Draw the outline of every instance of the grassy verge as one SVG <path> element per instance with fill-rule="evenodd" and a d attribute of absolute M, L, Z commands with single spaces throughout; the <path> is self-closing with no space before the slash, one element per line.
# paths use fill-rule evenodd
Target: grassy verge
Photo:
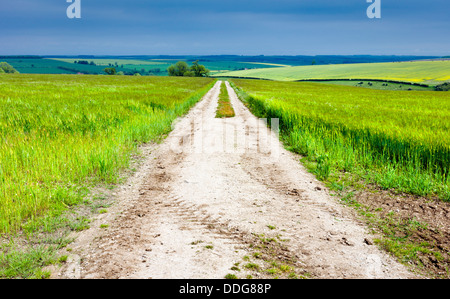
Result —
<path fill-rule="evenodd" d="M 450 233 L 446 224 L 448 220 L 446 215 L 449 205 L 439 201 L 433 201 L 425 198 L 397 192 L 393 190 L 384 190 L 375 185 L 371 185 L 349 174 L 335 173 L 323 181 L 341 203 L 355 209 L 362 220 L 368 225 L 373 235 L 372 240 L 365 240 L 369 245 L 374 244 L 387 251 L 413 271 L 426 277 L 448 279 L 450 275 Z M 311 171 L 315 171 L 308 161 L 303 162 Z"/>
<path fill-rule="evenodd" d="M 70 208 L 58 215 L 50 215 L 40 218 L 40 225 L 36 225 L 34 230 L 22 230 L 9 235 L 4 234 L 0 240 L 0 278 L 5 279 L 17 278 L 26 279 L 45 279 L 50 278 L 51 274 L 50 267 L 58 267 L 65 263 L 70 252 L 70 244 L 73 240 L 70 233 L 82 231 L 91 227 L 91 218 L 99 214 L 108 213 L 107 209 L 112 203 L 112 197 L 107 195 L 109 192 L 103 192 L 86 189 L 83 201 L 79 204 Z M 113 190 L 113 185 L 103 186 L 104 190 L 108 189 Z"/>
<path fill-rule="evenodd" d="M 225 84 L 224 81 L 221 85 L 219 97 L 217 110 L 216 113 L 216 118 L 231 118 L 235 116 L 235 112 L 230 102 L 229 95 Z"/>

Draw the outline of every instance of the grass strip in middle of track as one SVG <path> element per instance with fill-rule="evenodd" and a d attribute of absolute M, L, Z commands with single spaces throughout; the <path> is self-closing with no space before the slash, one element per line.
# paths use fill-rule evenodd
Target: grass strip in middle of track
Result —
<path fill-rule="evenodd" d="M 216 113 L 216 118 L 231 118 L 235 116 L 235 112 L 230 102 L 229 96 L 226 85 L 225 83 L 222 83 L 221 86 L 218 104 L 218 107 Z"/>

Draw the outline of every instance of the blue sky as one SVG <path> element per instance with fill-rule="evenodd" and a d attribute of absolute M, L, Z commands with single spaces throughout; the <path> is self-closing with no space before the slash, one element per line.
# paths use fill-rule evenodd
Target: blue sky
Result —
<path fill-rule="evenodd" d="M 68 19 L 66 9 L 71 4 L 63 0 L 0 0 L 0 55 L 190 55 L 228 54 L 249 55 L 345 55 L 362 54 L 385 55 L 450 55 L 450 41 L 448 34 L 450 27 L 449 0 L 381 0 L 382 19 L 368 19 L 366 9 L 371 4 L 363 0 L 215 0 L 81 0 L 81 19 Z"/>

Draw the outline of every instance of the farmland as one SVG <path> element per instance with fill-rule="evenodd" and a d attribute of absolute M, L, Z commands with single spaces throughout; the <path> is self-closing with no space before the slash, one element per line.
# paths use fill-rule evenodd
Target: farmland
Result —
<path fill-rule="evenodd" d="M 117 172 L 128 165 L 131 155 L 136 149 L 137 145 L 151 141 L 156 141 L 171 130 L 171 121 L 187 112 L 192 105 L 211 87 L 212 79 L 206 78 L 133 77 L 113 76 L 33 75 L 1 75 L 0 78 L 0 182 L 0 232 L 9 232 L 19 229 L 32 230 L 44 216 L 57 214 L 66 208 L 81 202 L 87 187 L 100 182 L 113 183 L 118 179 Z"/>
<path fill-rule="evenodd" d="M 324 84 L 331 84 L 349 86 L 366 88 L 384 90 L 402 90 L 407 91 L 411 90 L 426 91 L 431 91 L 436 89 L 432 86 L 425 85 L 419 84 L 410 84 L 403 82 L 387 82 L 383 81 L 363 80 L 322 80 L 315 81 L 313 80 L 309 81 L 307 82 L 314 82 Z"/>
<path fill-rule="evenodd" d="M 28 57 L 26 58 L 3 58 L 0 60 L 7 62 L 16 68 L 20 73 L 33 74 L 69 74 L 84 73 L 88 74 L 90 73 L 95 74 L 103 72 L 104 67 L 97 66 L 83 65 L 76 65 L 71 63 L 60 61 L 53 60 L 49 59 L 44 59 L 37 57 Z"/>
<path fill-rule="evenodd" d="M 322 179 L 338 179 L 342 173 L 356 173 L 360 176 L 387 189 L 391 188 L 419 195 L 439 198 L 445 201 L 450 201 L 450 182 L 449 178 L 450 152 L 450 96 L 446 93 L 430 91 L 424 92 L 385 91 L 334 85 L 300 82 L 278 82 L 255 80 L 232 79 L 253 112 L 260 117 L 271 118 L 279 118 L 283 138 L 291 149 L 307 157 L 315 174 Z"/>
<path fill-rule="evenodd" d="M 264 67 L 267 68 L 286 66 L 282 64 L 273 64 L 275 63 L 237 61 L 218 58 L 217 57 L 209 58 L 183 56 L 174 58 L 136 57 L 126 58 L 128 57 L 87 57 L 84 56 L 80 57 L 5 57 L 0 60 L 7 62 L 16 68 L 20 73 L 37 74 L 104 74 L 105 67 L 114 67 L 117 72 L 122 72 L 125 74 L 131 74 L 138 73 L 142 75 L 161 76 L 168 76 L 167 68 L 171 65 L 178 61 L 185 61 L 189 64 L 198 59 L 210 70 L 212 74 L 215 73 Z M 77 63 L 81 61 L 85 63 Z"/>
<path fill-rule="evenodd" d="M 322 56 L 249 56 L 227 55 L 193 56 L 187 56 L 183 55 L 177 56 L 159 55 L 161 56 L 101 56 L 82 55 L 78 56 L 1 56 L 0 61 L 7 62 L 17 69 L 20 73 L 41 74 L 104 74 L 104 67 L 115 67 L 117 72 L 122 72 L 125 74 L 131 74 L 138 73 L 142 75 L 163 76 L 168 76 L 167 68 L 178 61 L 184 61 L 190 64 L 197 60 L 203 65 L 211 71 L 211 75 L 216 75 L 233 71 L 240 71 L 256 69 L 261 69 L 268 70 L 275 68 L 297 66 L 309 66 L 313 63 L 317 65 L 360 63 L 393 62 L 405 61 L 417 59 L 436 58 L 436 57 L 402 56 Z"/>
<path fill-rule="evenodd" d="M 238 100 L 234 90 L 211 78 L 2 74 L 0 78 L 0 201 L 0 232 L 2 236 L 0 259 L 0 277 L 50 277 L 41 268 L 55 262 L 65 269 L 71 265 L 67 260 L 68 251 L 83 258 L 83 277 L 126 277 L 136 263 L 149 266 L 142 275 L 157 273 L 168 275 L 163 269 L 182 271 L 186 264 L 142 262 L 142 247 L 146 247 L 144 261 L 155 257 L 153 252 L 163 252 L 159 259 L 166 261 L 181 256 L 173 248 L 194 254 L 199 260 L 218 261 L 206 253 L 221 249 L 221 261 L 228 251 L 236 254 L 235 246 L 221 245 L 215 233 L 230 233 L 227 227 L 237 227 L 244 234 L 242 223 L 252 228 L 244 247 L 259 251 L 242 253 L 247 262 L 240 271 L 254 265 L 253 270 L 269 277 L 296 277 L 342 275 L 317 266 L 314 257 L 309 268 L 301 269 L 297 263 L 283 264 L 287 259 L 279 254 L 303 242 L 305 234 L 313 237 L 308 240 L 317 250 L 301 259 L 310 264 L 311 256 L 352 266 L 356 256 L 367 256 L 375 246 L 367 246 L 365 237 L 348 226 L 359 227 L 360 223 L 344 220 L 342 207 L 324 192 L 322 183 L 344 190 L 350 184 L 362 184 L 364 190 L 370 185 L 424 197 L 428 202 L 450 202 L 449 174 L 450 150 L 449 131 L 450 99 L 447 92 L 379 90 L 323 83 L 230 79 L 242 102 Z M 408 262 L 417 263 L 418 254 L 438 260 L 427 268 L 440 273 L 440 268 L 447 265 L 446 237 L 436 230 L 436 244 L 422 242 L 413 248 L 400 243 L 407 239 L 404 235 L 434 233 L 434 227 L 414 218 L 396 221 L 392 213 L 382 219 L 370 218 L 385 226 L 392 237 L 376 239 L 377 244 L 381 244 Z M 144 166 L 134 170 L 131 180 L 122 181 L 121 175 L 135 160 L 139 144 L 163 140 L 171 132 L 167 139 L 144 157 Z M 288 155 L 275 134 L 270 139 L 266 137 L 267 127 L 257 117 L 279 119 L 282 140 L 286 148 L 301 155 Z M 58 229 L 79 233 L 83 244 L 69 245 L 72 241 Z M 217 141 L 227 144 L 229 136 L 237 150 L 226 154 Z M 96 220 L 77 214 L 79 208 L 90 209 Z M 172 127 L 173 121 L 187 112 L 205 94 L 204 100 Z M 436 206 L 436 218 L 440 221 L 446 217 L 446 210 Z M 230 265 L 226 264 L 224 270 L 239 269 L 234 256 Z M 353 274 L 359 277 L 366 274 L 364 264 Z M 18 231 L 26 238 L 8 241 Z M 299 159 L 319 180 L 300 167 Z M 102 190 L 98 198 L 91 191 L 100 186 Z M 175 229 L 166 230 L 158 221 L 163 221 Z M 199 155 L 196 150 L 200 142 L 204 151 Z M 172 151 L 175 144 L 181 147 L 181 153 Z M 382 197 L 383 204 L 394 200 L 390 197 Z M 109 210 L 108 202 L 115 202 L 114 209 Z M 406 212 L 415 203 L 406 202 Z M 203 266 L 191 265 L 194 272 Z M 301 227 L 298 219 L 308 219 Z M 255 117 L 244 107 L 243 102 L 250 108 Z M 376 211 L 391 212 L 376 206 Z M 314 220 L 328 218 L 326 223 Z M 324 230 L 331 237 L 323 238 Z M 63 255 L 55 258 L 56 250 Z M 267 153 L 282 153 L 278 157 Z M 324 209 L 317 209 L 318 201 Z M 222 213 L 224 217 L 210 217 Z"/>
<path fill-rule="evenodd" d="M 31 74 L 105 74 L 103 70 L 107 67 L 112 66 L 116 68 L 117 72 L 123 72 L 128 74 L 137 73 L 144 75 L 167 75 L 166 69 L 172 63 L 166 62 L 154 62 L 141 60 L 125 59 L 96 59 L 74 58 L 52 58 L 30 57 L 20 57 L 16 58 L 4 58 L 1 60 L 7 62 L 14 66 L 20 73 Z M 75 62 L 84 61 L 86 64 L 77 63 Z"/>
<path fill-rule="evenodd" d="M 390 63 L 377 63 L 322 65 L 302 66 L 265 69 L 260 69 L 230 72 L 220 74 L 221 77 L 251 78 L 284 81 L 319 80 L 340 80 L 344 79 L 361 80 L 375 80 L 396 81 L 414 83 L 420 83 L 430 85 L 436 85 L 450 80 L 449 72 L 450 66 L 450 61 L 446 60 L 440 61 L 421 61 Z"/>

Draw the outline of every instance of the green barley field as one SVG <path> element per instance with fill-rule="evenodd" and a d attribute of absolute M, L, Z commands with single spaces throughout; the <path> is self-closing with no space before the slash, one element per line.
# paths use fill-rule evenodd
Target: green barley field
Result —
<path fill-rule="evenodd" d="M 3 233 L 32 227 L 40 217 L 59 213 L 68 207 L 79 203 L 83 197 L 82 187 L 104 182 L 113 184 L 118 178 L 118 171 L 126 167 L 139 144 L 158 140 L 171 130 L 171 125 L 174 120 L 188 111 L 212 86 L 214 80 L 209 78 L 139 77 L 129 76 L 28 75 L 10 75 L 0 75 L 0 232 Z"/>
<path fill-rule="evenodd" d="M 280 118 L 281 136 L 291 149 L 307 157 L 314 172 L 319 178 L 324 179 L 353 173 L 386 189 L 394 189 L 419 195 L 439 198 L 450 202 L 450 96 L 449 92 L 423 91 L 391 91 L 304 82 L 282 82 L 240 79 L 231 79 L 233 84 L 242 99 L 257 116 L 267 118 Z"/>

